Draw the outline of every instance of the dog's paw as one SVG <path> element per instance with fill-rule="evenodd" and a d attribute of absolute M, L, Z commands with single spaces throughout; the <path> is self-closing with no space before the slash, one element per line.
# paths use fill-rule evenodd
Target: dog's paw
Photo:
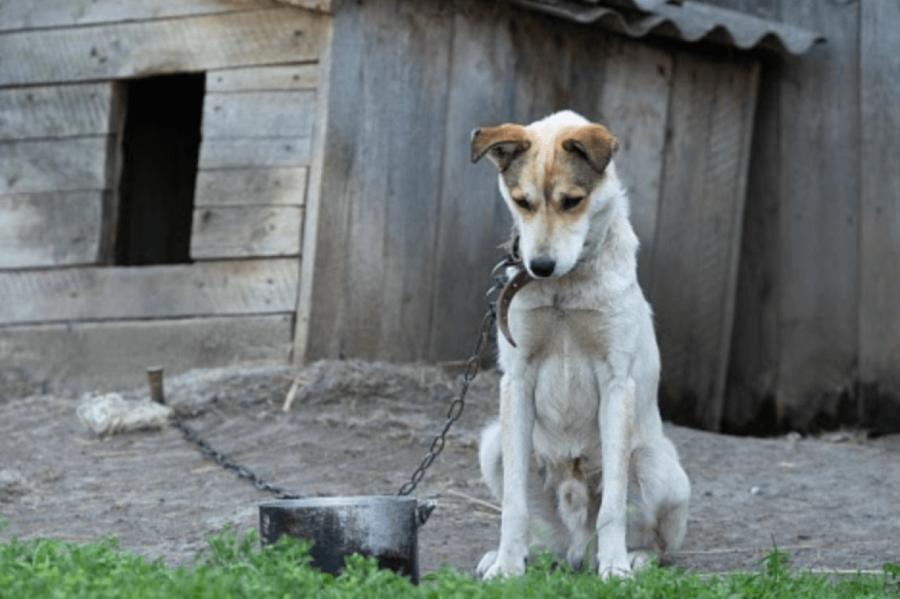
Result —
<path fill-rule="evenodd" d="M 623 578 L 630 578 L 634 574 L 630 563 L 628 559 L 624 559 L 622 560 L 616 560 L 608 562 L 601 560 L 598 570 L 598 574 L 601 580 L 607 580 L 614 577 Z"/>
<path fill-rule="evenodd" d="M 628 557 L 632 570 L 636 572 L 647 567 L 653 562 L 656 557 L 653 552 L 644 550 L 636 550 L 628 553 Z"/>
<path fill-rule="evenodd" d="M 485 553 L 485 554 L 479 562 L 476 568 L 476 573 L 479 578 L 484 578 L 486 573 L 493 565 L 496 561 L 498 553 L 496 550 L 492 550 Z"/>
<path fill-rule="evenodd" d="M 593 564 L 595 563 L 591 557 L 586 558 L 589 563 L 585 564 L 585 557 L 587 552 L 586 547 L 578 546 L 573 546 L 568 549 L 566 555 L 566 561 L 569 567 L 574 571 L 579 571 L 583 568 L 593 569 Z"/>
<path fill-rule="evenodd" d="M 479 576 L 485 580 L 521 576 L 525 571 L 525 559 L 508 558 L 504 559 L 497 551 L 489 551 L 482 559 L 477 569 Z"/>

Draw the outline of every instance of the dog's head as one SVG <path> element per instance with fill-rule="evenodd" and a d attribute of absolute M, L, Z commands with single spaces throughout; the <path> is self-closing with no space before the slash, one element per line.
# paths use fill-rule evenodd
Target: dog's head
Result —
<path fill-rule="evenodd" d="M 563 111 L 526 126 L 510 124 L 474 129 L 471 140 L 471 158 L 475 163 L 486 154 L 498 169 L 500 191 L 515 220 L 520 236 L 520 250 L 525 266 L 531 275 L 538 278 L 559 277 L 570 271 L 579 259 L 587 237 L 591 216 L 602 209 L 609 196 L 602 191 L 609 180 L 610 163 L 617 147 L 617 141 L 604 126 L 591 123 L 573 112 Z"/>

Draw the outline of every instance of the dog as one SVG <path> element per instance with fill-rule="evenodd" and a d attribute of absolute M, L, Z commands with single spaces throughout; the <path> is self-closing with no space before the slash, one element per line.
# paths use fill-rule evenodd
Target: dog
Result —
<path fill-rule="evenodd" d="M 502 506 L 499 548 L 484 555 L 476 570 L 484 578 L 521 575 L 525 570 L 532 524 L 539 519 L 549 533 L 545 547 L 577 569 L 582 567 L 596 530 L 596 549 L 591 560 L 601 578 L 628 575 L 654 558 L 681 545 L 686 531 L 690 484 L 673 444 L 664 434 L 657 398 L 660 363 L 651 310 L 638 283 L 636 271 L 637 238 L 629 220 L 629 202 L 613 161 L 618 143 L 606 128 L 570 111 L 561 111 L 526 126 L 510 124 L 475 129 L 470 140 L 473 164 L 486 155 L 497 168 L 500 193 L 512 215 L 521 265 L 508 267 L 507 277 L 520 282 L 508 312 L 510 339 L 498 333 L 499 365 L 501 372 L 499 421 L 485 427 L 478 452 L 483 479 Z"/>

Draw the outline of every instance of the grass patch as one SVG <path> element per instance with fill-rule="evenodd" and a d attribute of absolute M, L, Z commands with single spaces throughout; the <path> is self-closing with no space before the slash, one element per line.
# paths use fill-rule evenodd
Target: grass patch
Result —
<path fill-rule="evenodd" d="M 521 578 L 503 581 L 479 582 L 468 575 L 447 568 L 426 576 L 417 588 L 402 577 L 377 569 L 373 561 L 357 557 L 350 558 L 343 574 L 337 577 L 322 574 L 308 565 L 308 545 L 286 538 L 274 546 L 260 548 L 255 532 L 239 537 L 228 531 L 211 538 L 208 549 L 191 566 L 173 567 L 119 549 L 114 539 L 85 544 L 54 540 L 8 541 L 0 545 L 0 598 L 198 598 L 371 597 L 404 598 L 471 597 L 502 598 L 557 597 L 716 598 L 790 598 L 900 597 L 900 566 L 887 564 L 882 575 L 860 574 L 843 578 L 788 570 L 786 553 L 774 551 L 762 561 L 759 572 L 704 577 L 675 569 L 651 567 L 632 580 L 601 582 L 596 576 L 552 567 L 549 558 L 542 558 Z"/>

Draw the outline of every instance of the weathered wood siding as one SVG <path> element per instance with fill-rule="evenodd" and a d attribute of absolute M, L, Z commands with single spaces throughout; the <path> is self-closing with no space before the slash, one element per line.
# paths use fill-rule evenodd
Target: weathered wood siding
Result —
<path fill-rule="evenodd" d="M 317 99 L 315 85 L 319 77 L 310 65 L 278 65 L 208 71 L 204 111 L 190 255 L 197 260 L 270 256 L 299 256 L 302 238 L 303 213 Z"/>
<path fill-rule="evenodd" d="M 70 390 L 140 384 L 145 365 L 160 362 L 172 371 L 258 360 L 287 362 L 292 349 L 308 166 L 318 99 L 319 59 L 328 35 L 331 17 L 268 0 L 151 0 L 139 3 L 102 0 L 55 2 L 8 1 L 0 3 L 0 56 L 21 58 L 0 61 L 0 292 L 0 364 L 22 379 Z M 192 264 L 128 267 L 112 267 L 111 242 L 115 227 L 119 151 L 123 111 L 117 80 L 186 71 L 205 72 L 207 82 L 191 244 Z"/>
<path fill-rule="evenodd" d="M 672 46 L 654 46 L 521 11 L 475 3 L 421 3 L 397 1 L 336 5 L 324 147 L 323 198 L 316 223 L 318 240 L 310 300 L 300 305 L 299 318 L 308 310 L 309 332 L 297 342 L 308 358 L 345 356 L 398 360 L 453 361 L 465 357 L 483 312 L 487 272 L 498 256 L 496 247 L 509 233 L 510 221 L 496 191 L 496 175 L 489 166 L 468 163 L 469 131 L 477 126 L 508 121 L 528 122 L 567 107 L 607 124 L 624 142 L 616 163 L 631 192 L 635 226 L 642 242 L 639 275 L 658 313 L 668 405 L 684 419 L 714 428 L 718 423 L 725 380 L 744 186 L 756 87 L 756 63 L 738 56 L 722 59 Z"/>
<path fill-rule="evenodd" d="M 730 371 L 724 421 L 730 430 L 771 431 L 777 427 L 802 429 L 856 422 L 875 428 L 900 430 L 900 286 L 897 268 L 900 237 L 900 188 L 896 165 L 895 132 L 900 121 L 900 88 L 897 84 L 900 13 L 893 1 L 821 2 L 817 0 L 715 0 L 719 4 L 816 30 L 828 39 L 802 57 L 767 57 L 764 64 L 748 193 Z"/>

